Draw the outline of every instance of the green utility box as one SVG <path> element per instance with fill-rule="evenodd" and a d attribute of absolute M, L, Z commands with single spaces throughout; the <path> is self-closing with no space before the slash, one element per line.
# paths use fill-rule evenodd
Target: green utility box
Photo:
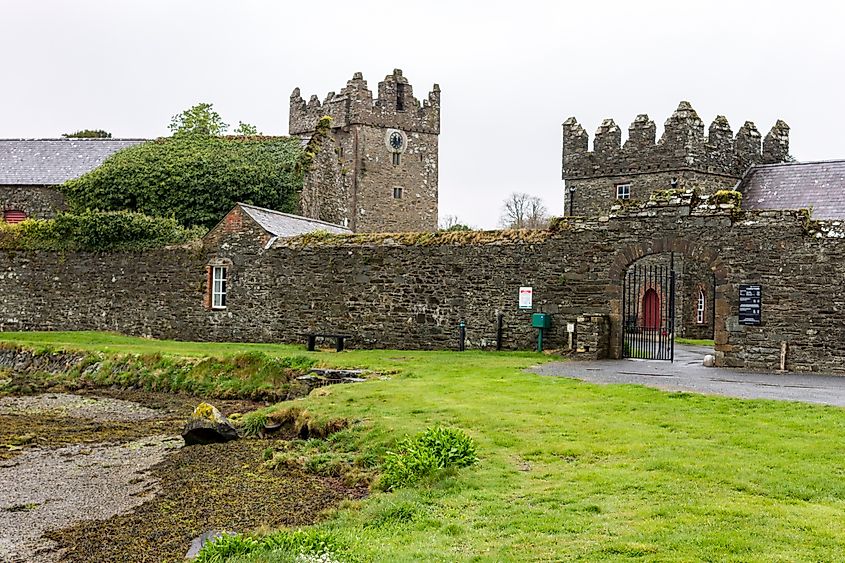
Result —
<path fill-rule="evenodd" d="M 532 316 L 532 327 L 536 328 L 545 329 L 549 329 L 551 326 L 551 318 L 549 314 L 545 313 L 534 313 Z"/>

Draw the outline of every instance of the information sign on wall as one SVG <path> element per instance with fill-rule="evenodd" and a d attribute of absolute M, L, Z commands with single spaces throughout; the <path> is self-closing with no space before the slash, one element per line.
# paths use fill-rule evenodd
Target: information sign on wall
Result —
<path fill-rule="evenodd" d="M 740 284 L 739 289 L 739 324 L 744 325 L 761 325 L 762 296 L 762 290 L 760 284 Z"/>
<path fill-rule="evenodd" d="M 519 287 L 519 309 L 532 309 L 533 303 L 533 291 L 532 287 Z"/>

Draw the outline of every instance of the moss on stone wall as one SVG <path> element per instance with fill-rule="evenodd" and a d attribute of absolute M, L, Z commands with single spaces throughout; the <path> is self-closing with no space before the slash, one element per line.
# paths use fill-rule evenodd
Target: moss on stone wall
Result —
<path fill-rule="evenodd" d="M 742 195 L 740 192 L 733 190 L 719 190 L 712 195 L 710 201 L 718 205 L 725 204 L 732 204 L 739 208 L 741 207 Z"/>
<path fill-rule="evenodd" d="M 360 233 L 345 235 L 332 234 L 325 231 L 317 231 L 277 242 L 276 246 L 339 246 L 352 245 L 359 246 L 382 245 L 415 246 L 470 245 L 480 245 L 510 243 L 517 244 L 542 242 L 553 237 L 557 229 L 524 229 L 485 231 L 454 231 L 387 233 Z"/>

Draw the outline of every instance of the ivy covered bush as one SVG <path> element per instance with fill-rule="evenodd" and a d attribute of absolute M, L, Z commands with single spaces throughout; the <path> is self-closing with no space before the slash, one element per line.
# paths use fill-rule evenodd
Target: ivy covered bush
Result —
<path fill-rule="evenodd" d="M 186 242 L 200 238 L 206 230 L 200 228 L 185 228 L 174 218 L 155 217 L 124 211 L 103 212 L 90 210 L 77 213 L 61 213 L 51 220 L 30 219 L 17 224 L 0 223 L 0 249 L 86 251 L 141 250 Z"/>
<path fill-rule="evenodd" d="M 232 137 L 197 134 L 177 134 L 168 137 L 126 148 L 112 155 L 100 166 L 79 178 L 66 182 L 61 188 L 73 210 L 96 209 L 107 211 L 124 210 L 155 216 L 174 217 L 182 226 L 201 226 L 211 229 L 238 201 L 286 212 L 297 212 L 307 158 L 298 138 L 249 136 Z"/>

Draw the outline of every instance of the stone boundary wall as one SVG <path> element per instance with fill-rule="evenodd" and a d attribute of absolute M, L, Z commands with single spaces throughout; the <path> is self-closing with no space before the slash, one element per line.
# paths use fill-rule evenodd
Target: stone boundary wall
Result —
<path fill-rule="evenodd" d="M 466 321 L 470 347 L 495 346 L 496 314 L 504 314 L 504 348 L 531 349 L 537 337 L 530 325 L 530 313 L 542 311 L 552 314 L 553 328 L 544 337 L 546 349 L 566 347 L 566 324 L 586 315 L 608 317 L 610 357 L 618 356 L 622 276 L 629 263 L 652 253 L 673 251 L 713 272 L 716 282 L 716 320 L 717 362 L 725 366 L 774 369 L 779 365 L 781 341 L 788 344 L 787 369 L 845 373 L 845 228 L 839 223 L 813 223 L 800 211 L 740 212 L 727 203 L 692 208 L 676 197 L 644 208 L 617 210 L 616 215 L 596 220 L 572 218 L 557 223 L 554 231 L 515 231 L 468 233 L 410 233 L 391 235 L 306 236 L 279 240 L 267 249 L 249 232 L 235 231 L 207 244 L 136 253 L 0 252 L 0 330 L 112 330 L 129 334 L 192 340 L 270 341 L 303 342 L 303 331 L 340 331 L 355 335 L 352 347 L 415 349 L 457 349 L 459 321 Z M 216 312 L 203 307 L 209 262 L 230 260 L 228 309 Z M 763 284 L 763 325 L 755 327 L 738 325 L 738 288 L 741 283 Z M 517 307 L 519 286 L 534 287 L 534 311 L 520 311 Z"/>

